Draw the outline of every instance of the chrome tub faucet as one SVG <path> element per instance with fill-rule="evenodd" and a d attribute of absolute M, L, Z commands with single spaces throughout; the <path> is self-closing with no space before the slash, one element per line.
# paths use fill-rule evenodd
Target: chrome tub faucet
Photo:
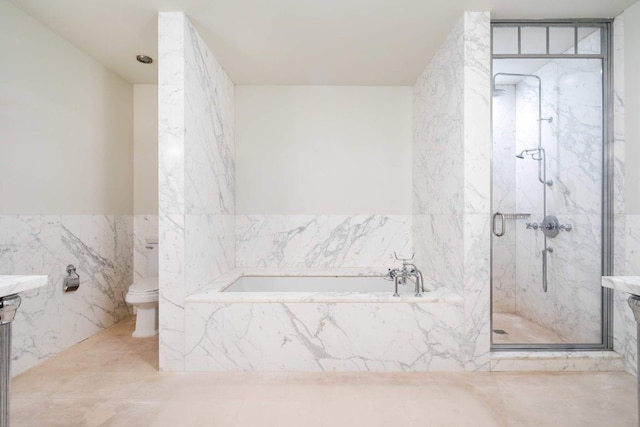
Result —
<path fill-rule="evenodd" d="M 398 288 L 398 284 L 407 285 L 407 278 L 415 283 L 415 297 L 421 297 L 423 292 L 425 292 L 424 287 L 424 279 L 421 271 L 411 262 L 416 254 L 414 253 L 411 258 L 405 259 L 399 258 L 395 252 L 394 253 L 395 260 L 402 261 L 402 268 L 389 269 L 387 276 L 388 280 L 395 280 L 395 289 L 394 296 L 399 298 Z"/>

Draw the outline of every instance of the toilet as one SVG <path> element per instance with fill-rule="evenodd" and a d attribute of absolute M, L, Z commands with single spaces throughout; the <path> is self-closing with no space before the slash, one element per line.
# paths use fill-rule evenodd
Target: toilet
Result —
<path fill-rule="evenodd" d="M 136 323 L 135 329 L 131 336 L 141 338 L 154 336 L 158 334 L 158 302 L 159 298 L 158 271 L 158 243 L 157 239 L 146 239 L 147 263 L 147 277 L 133 283 L 129 288 L 128 292 L 125 297 L 126 302 L 134 306 L 137 312 Z"/>

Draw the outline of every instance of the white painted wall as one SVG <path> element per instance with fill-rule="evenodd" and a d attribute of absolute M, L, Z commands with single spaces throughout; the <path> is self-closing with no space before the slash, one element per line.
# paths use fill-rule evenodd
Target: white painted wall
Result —
<path fill-rule="evenodd" d="M 626 205 L 627 213 L 640 214 L 640 166 L 640 129 L 640 78 L 638 77 L 640 68 L 640 1 L 624 11 L 625 73 L 625 112 L 626 164 Z"/>
<path fill-rule="evenodd" d="M 133 165 L 132 86 L 71 44 L 4 0 L 0 0 L 0 51 L 2 55 L 0 72 L 0 214 L 131 214 L 133 206 Z"/>
<path fill-rule="evenodd" d="M 411 210 L 411 190 L 412 91 L 409 87 L 289 86 L 236 86 L 236 158 L 237 170 L 236 213 L 241 214 L 345 214 L 367 213 L 409 214 Z"/>
<path fill-rule="evenodd" d="M 134 214 L 138 215 L 151 214 L 157 215 L 158 210 L 158 85 L 134 85 L 134 105 L 133 109 L 134 121 Z"/>

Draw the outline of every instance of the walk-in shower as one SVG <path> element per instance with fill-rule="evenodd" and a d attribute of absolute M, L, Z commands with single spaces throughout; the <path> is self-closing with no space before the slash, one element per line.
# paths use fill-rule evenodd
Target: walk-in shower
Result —
<path fill-rule="evenodd" d="M 606 148 L 608 143 L 609 27 L 609 21 L 535 22 L 498 21 L 492 24 L 493 77 L 492 82 L 493 147 L 492 200 L 493 217 L 492 230 L 492 341 L 494 349 L 603 348 L 608 346 L 608 296 L 601 291 L 600 277 L 610 269 L 608 251 L 610 241 L 608 175 L 609 161 Z"/>

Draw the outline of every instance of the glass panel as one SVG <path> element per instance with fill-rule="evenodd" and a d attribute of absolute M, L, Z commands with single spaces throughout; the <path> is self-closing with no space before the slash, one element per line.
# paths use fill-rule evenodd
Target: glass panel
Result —
<path fill-rule="evenodd" d="M 518 27 L 493 27 L 493 44 L 492 48 L 494 54 L 518 54 Z"/>
<path fill-rule="evenodd" d="M 546 27 L 521 27 L 521 53 L 526 54 L 546 54 Z"/>
<path fill-rule="evenodd" d="M 492 100 L 493 124 L 492 206 L 494 213 L 500 212 L 493 223 L 492 248 L 492 344 L 597 344 L 601 342 L 602 326 L 601 258 L 602 240 L 603 128 L 602 59 L 570 58 L 540 60 L 522 59 L 497 59 L 493 61 L 493 72 L 527 74 L 531 77 L 498 76 Z M 555 216 L 563 227 L 555 237 L 545 237 L 539 224 L 549 215 Z M 546 277 L 543 251 L 548 246 L 554 250 L 546 253 Z M 551 185 L 545 185 L 543 180 L 552 181 Z M 545 276 L 547 285 L 546 292 L 543 286 Z M 543 112 L 538 114 L 540 104 Z"/>
<path fill-rule="evenodd" d="M 551 54 L 574 54 L 575 31 L 575 27 L 549 27 L 549 49 Z"/>
<path fill-rule="evenodd" d="M 578 54 L 600 54 L 601 50 L 601 32 L 600 28 L 586 27 L 578 27 Z"/>

